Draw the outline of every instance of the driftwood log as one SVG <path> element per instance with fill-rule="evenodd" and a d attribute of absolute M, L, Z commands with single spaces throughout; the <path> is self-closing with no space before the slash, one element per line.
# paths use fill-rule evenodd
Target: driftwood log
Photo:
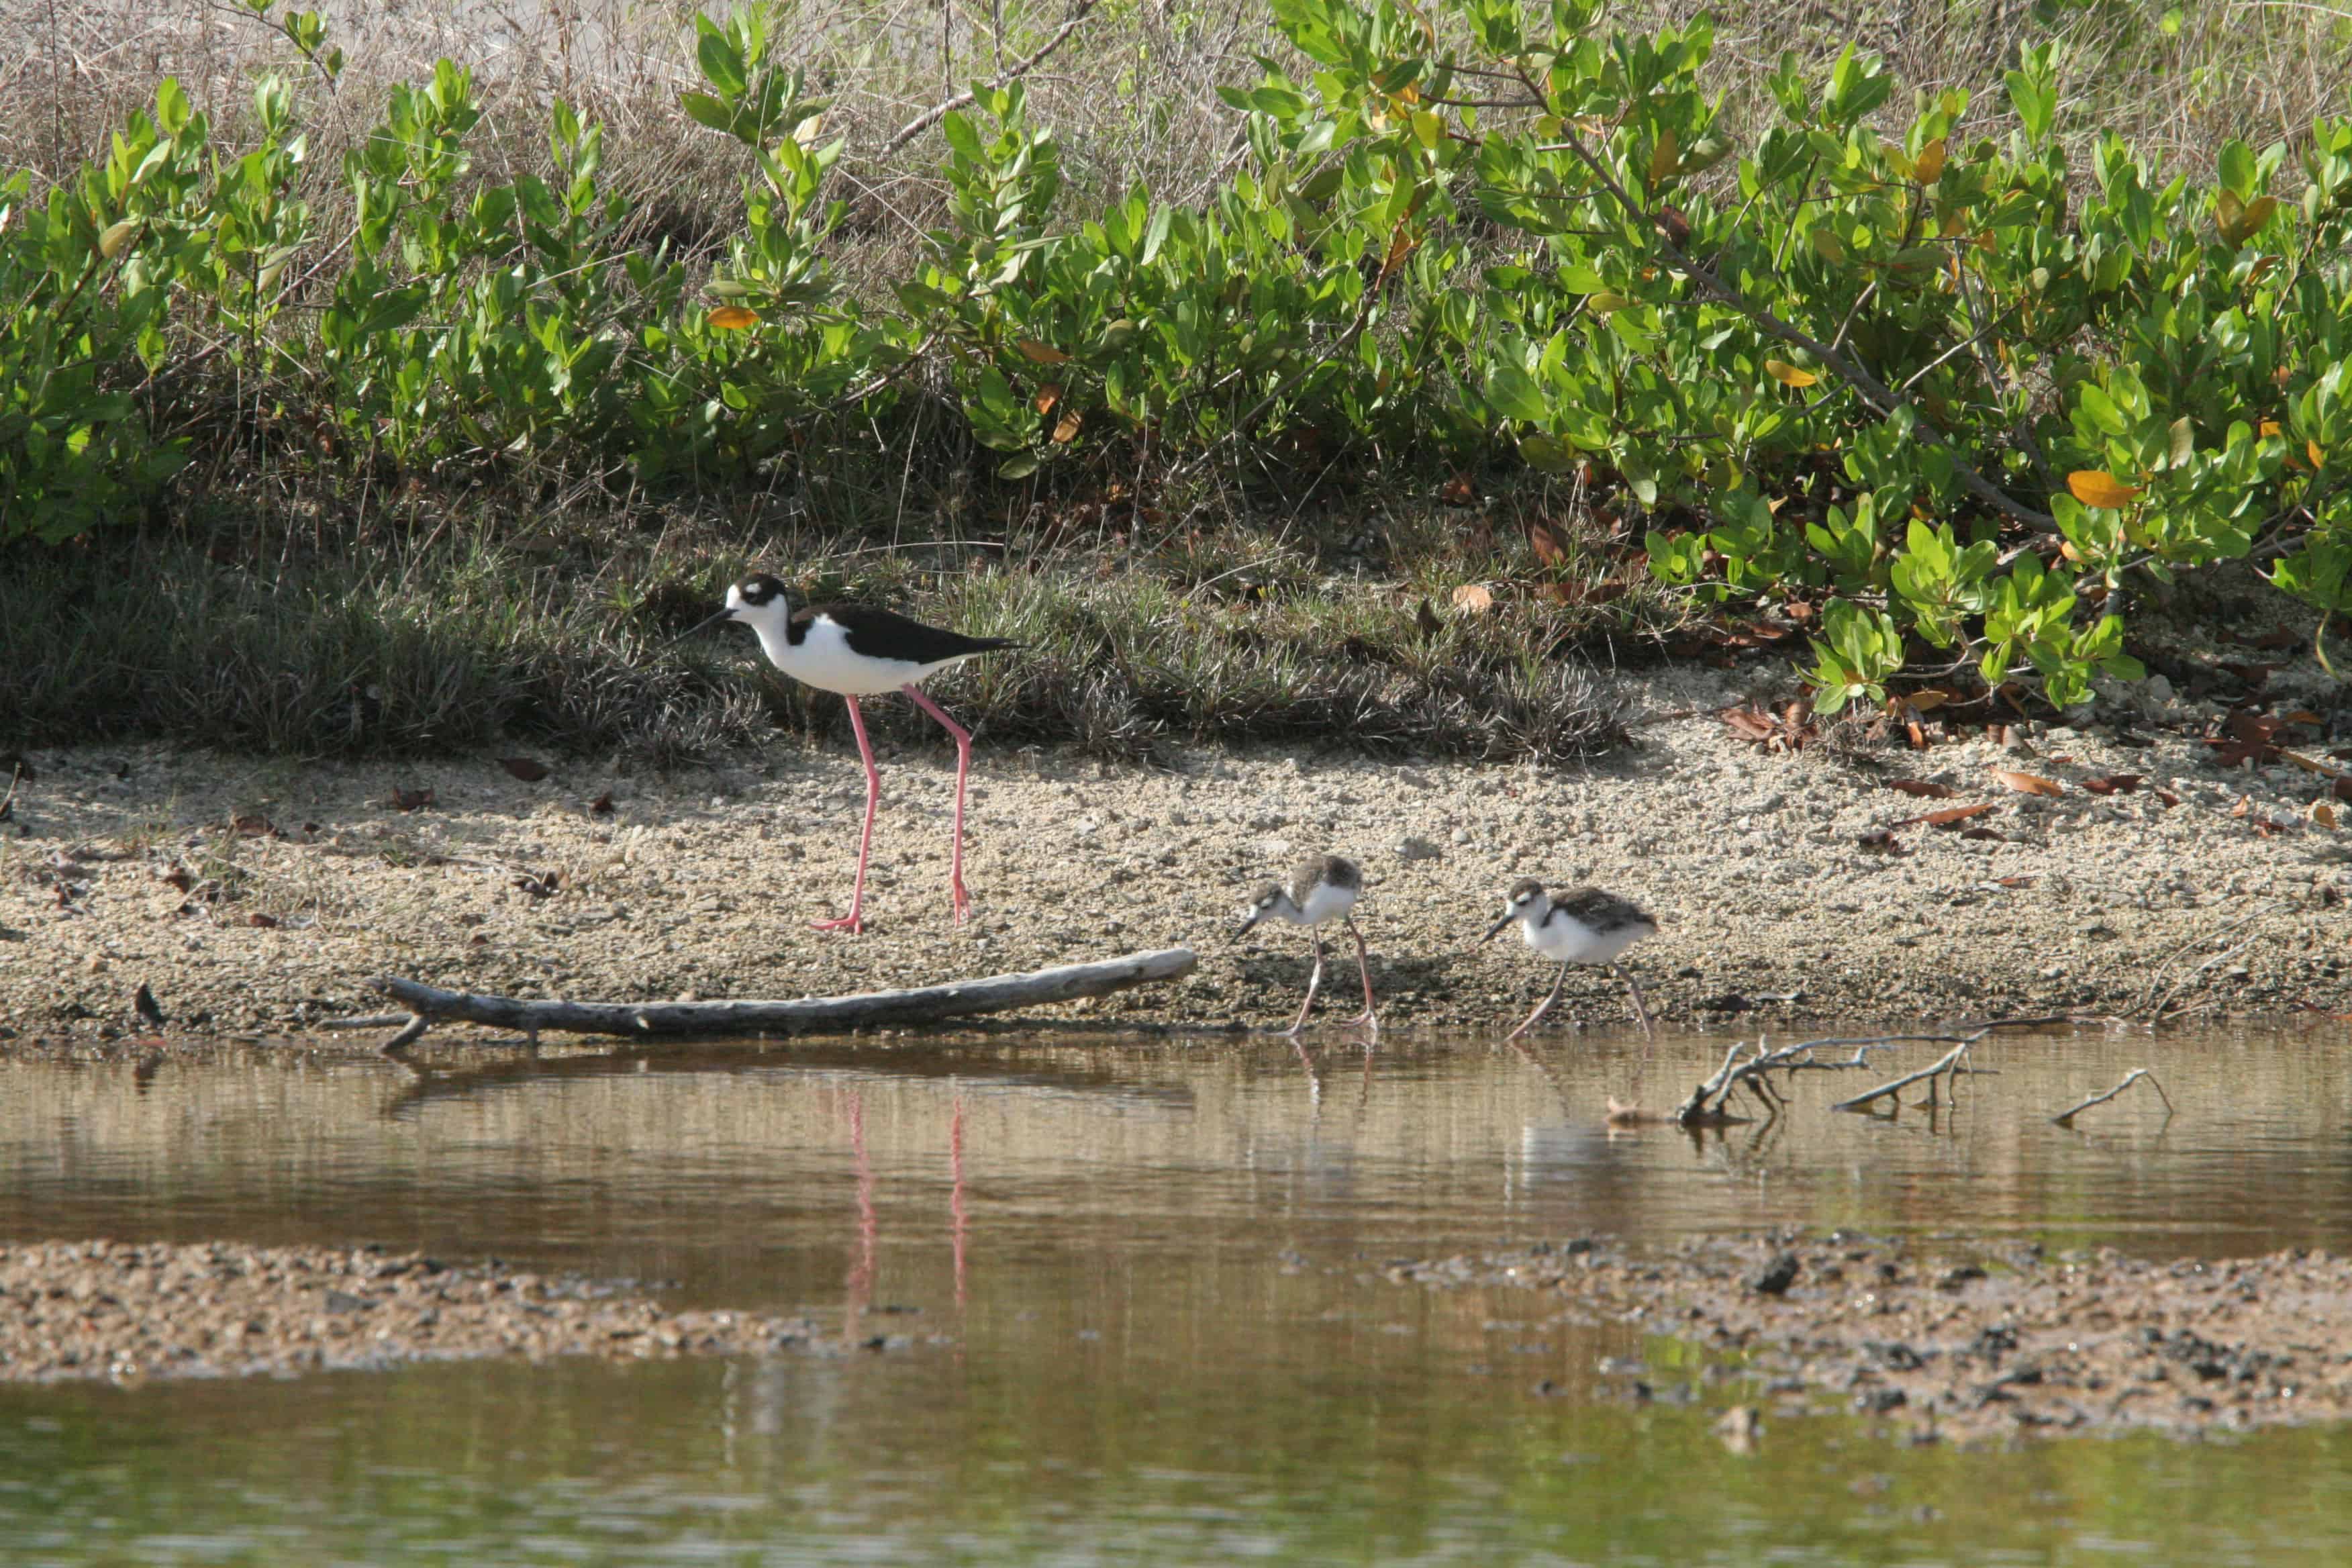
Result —
<path fill-rule="evenodd" d="M 462 1022 L 513 1029 L 534 1040 L 541 1032 L 610 1035 L 635 1038 L 756 1033 L 787 1034 L 891 1025 L 910 1025 L 1101 995 L 1139 984 L 1179 978 L 1192 972 L 1198 960 L 1190 949 L 1179 947 L 1131 954 L 1119 958 L 912 989 L 792 1001 L 770 1000 L 622 1003 L 516 999 L 452 991 L 398 977 L 377 977 L 370 984 L 407 1010 L 406 1023 L 381 1049 L 398 1057 L 436 1023 Z"/>

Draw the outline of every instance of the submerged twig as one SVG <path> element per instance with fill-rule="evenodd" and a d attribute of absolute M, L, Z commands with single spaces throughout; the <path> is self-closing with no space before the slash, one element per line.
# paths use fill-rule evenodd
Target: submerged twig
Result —
<path fill-rule="evenodd" d="M 2053 1124 L 2070 1128 L 2074 1118 L 2082 1111 L 2115 1099 L 2134 1084 L 2144 1079 L 2156 1090 L 2165 1106 L 2168 1121 L 2175 1112 L 2175 1109 L 2160 1084 L 2148 1068 L 2134 1068 L 2117 1085 L 2105 1092 L 2092 1097 L 2051 1118 Z"/>

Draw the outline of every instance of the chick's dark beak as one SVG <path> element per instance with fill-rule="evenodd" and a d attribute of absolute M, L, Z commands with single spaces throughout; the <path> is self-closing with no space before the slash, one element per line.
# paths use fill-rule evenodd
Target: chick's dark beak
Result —
<path fill-rule="evenodd" d="M 1240 926 L 1232 932 L 1228 939 L 1228 946 L 1238 942 L 1263 920 L 1264 911 L 1259 910 L 1252 910 L 1246 915 Z"/>
<path fill-rule="evenodd" d="M 1504 914 L 1486 930 L 1479 940 L 1483 942 L 1491 939 L 1518 918 L 1517 910 L 1510 910 Z"/>

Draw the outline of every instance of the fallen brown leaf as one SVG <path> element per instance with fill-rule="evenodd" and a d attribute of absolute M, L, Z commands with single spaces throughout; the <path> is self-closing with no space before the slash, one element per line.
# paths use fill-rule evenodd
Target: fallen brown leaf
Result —
<path fill-rule="evenodd" d="M 1994 778 L 2007 787 L 2019 793 L 2056 797 L 2063 794 L 2063 787 L 2055 782 L 2039 775 L 2007 770 L 1994 769 L 1991 773 Z"/>
<path fill-rule="evenodd" d="M 1906 778 L 1894 778 L 1883 781 L 1885 787 L 1921 798 L 1950 798 L 1959 793 L 1952 787 L 1939 783 Z"/>
<path fill-rule="evenodd" d="M 390 804 L 402 812 L 412 812 L 435 805 L 435 793 L 430 789 L 415 790 L 395 787 L 390 799 Z"/>
<path fill-rule="evenodd" d="M 1477 496 L 1468 477 L 1456 475 L 1440 488 L 1439 496 L 1440 503 L 1454 506 L 1465 506 L 1473 504 Z"/>
<path fill-rule="evenodd" d="M 1898 841 L 1891 828 L 1884 828 L 1861 835 L 1856 845 L 1863 849 L 1899 856 L 1910 853 Z"/>
<path fill-rule="evenodd" d="M 1979 826 L 1961 830 L 1959 837 L 1965 839 L 1978 841 L 2008 842 L 2006 837 L 1994 829 Z"/>
<path fill-rule="evenodd" d="M 1998 886 L 2010 889 L 2027 888 L 2033 886 L 2038 880 L 2038 875 L 2019 875 L 2000 878 L 1993 879 Z"/>
<path fill-rule="evenodd" d="M 2152 793 L 2168 808 L 2177 807 L 2180 805 L 2180 797 L 2173 792 L 2158 786 Z"/>
<path fill-rule="evenodd" d="M 1981 803 L 1965 806 L 1947 808 L 1900 820 L 1889 826 L 1895 827 L 1920 825 L 1941 828 L 1953 826 L 1958 824 L 1997 810 L 1996 804 Z"/>
<path fill-rule="evenodd" d="M 1455 609 L 1470 614 L 1482 614 L 1493 608 L 1494 599 L 1491 590 L 1483 584 L 1465 584 L 1456 587 L 1452 595 L 1452 604 Z"/>
<path fill-rule="evenodd" d="M 1531 520 L 1528 526 L 1527 534 L 1531 550 L 1539 563 L 1547 566 L 1556 565 L 1567 560 L 1570 554 L 1568 540 L 1548 519 Z"/>
<path fill-rule="evenodd" d="M 264 912 L 256 911 L 247 916 L 247 924 L 255 928 L 267 929 L 278 927 L 280 923 L 278 918 Z"/>
<path fill-rule="evenodd" d="M 529 757 L 509 757 L 499 759 L 501 766 L 516 779 L 527 783 L 541 781 L 549 776 L 550 769 L 544 764 Z"/>
<path fill-rule="evenodd" d="M 587 807 L 592 815 L 609 816 L 614 814 L 614 807 L 611 793 L 609 790 L 597 796 Z"/>
<path fill-rule="evenodd" d="M 2117 774 L 2081 780 L 2081 787 L 2089 792 L 2102 796 L 2137 792 L 2145 775 L 2128 774 Z"/>
<path fill-rule="evenodd" d="M 256 815 L 241 815 L 234 817 L 232 823 L 233 831 L 243 837 L 273 837 L 278 833 L 275 826 L 267 816 Z"/>
<path fill-rule="evenodd" d="M 193 875 L 184 867 L 175 865 L 168 870 L 160 874 L 158 879 L 178 890 L 186 892 L 193 884 Z"/>

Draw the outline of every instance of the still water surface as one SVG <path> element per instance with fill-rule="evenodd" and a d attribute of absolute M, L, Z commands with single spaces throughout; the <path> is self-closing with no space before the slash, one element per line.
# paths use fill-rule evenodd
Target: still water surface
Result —
<path fill-rule="evenodd" d="M 906 1049 L 779 1047 L 467 1067 L 417 1085 L 393 1067 L 236 1057 L 164 1068 L 142 1089 L 127 1068 L 0 1065 L 0 1236 L 383 1244 L 667 1282 L 677 1302 L 811 1313 L 850 1343 L 885 1333 L 947 1339 L 905 1350 L 643 1366 L 442 1366 L 278 1382 L 0 1390 L 0 1563 L 2252 1563 L 2352 1553 L 2352 1437 L 2332 1427 L 2203 1443 L 2085 1439 L 2005 1454 L 1901 1448 L 1842 1418 L 1775 1420 L 1753 1455 L 1729 1454 L 1710 1430 L 1717 1411 L 1752 1391 L 1710 1380 L 1670 1341 L 1542 1325 L 1542 1301 L 1508 1288 L 1436 1293 L 1381 1279 L 1387 1260 L 1594 1234 L 1646 1243 L 1773 1224 L 2012 1236 L 2174 1256 L 2352 1244 L 2352 1118 L 2340 1024 L 2300 1035 L 2166 1039 L 2047 1037 L 1994 1044 L 1959 1110 L 1884 1122 L 1821 1111 L 1839 1079 L 1810 1079 L 1780 1123 L 1715 1136 L 1607 1132 L 1599 1110 L 1633 1084 L 1639 1043 L 1553 1037 L 1549 1077 L 1516 1055 L 1445 1040 L 1385 1045 L 1374 1067 L 1335 1040 L 1312 1080 L 1285 1046 L 1041 1037 Z M 2133 1094 L 2063 1132 L 2046 1115 L 2140 1065 L 2158 1069 L 2180 1114 Z M 1720 1058 L 1723 1040 L 1662 1040 L 1648 1069 L 1648 1099 L 1664 1100 Z M 1641 1357 L 1667 1400 L 1639 1407 L 1610 1395 L 1603 1357 Z"/>

